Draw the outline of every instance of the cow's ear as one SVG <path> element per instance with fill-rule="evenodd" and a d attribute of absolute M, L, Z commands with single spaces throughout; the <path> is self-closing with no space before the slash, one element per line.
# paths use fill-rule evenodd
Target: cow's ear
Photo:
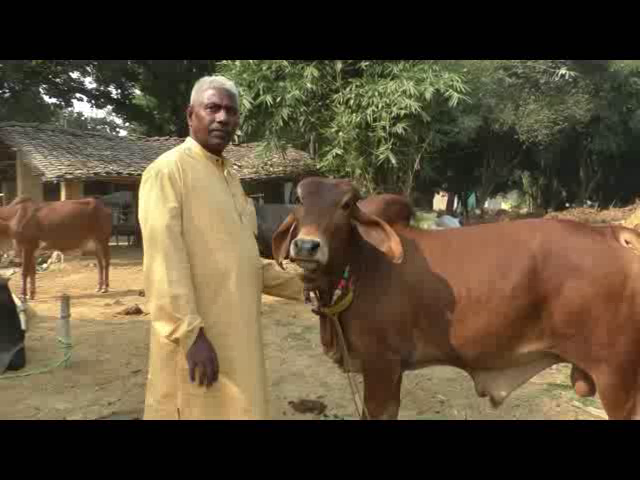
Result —
<path fill-rule="evenodd" d="M 401 263 L 404 257 L 404 250 L 400 239 L 394 230 L 385 222 L 377 217 L 368 214 L 361 210 L 357 205 L 353 205 L 352 223 L 354 224 L 364 239 L 385 254 L 395 263 Z"/>
<path fill-rule="evenodd" d="M 289 249 L 291 241 L 294 236 L 296 228 L 295 216 L 291 212 L 272 237 L 272 254 L 276 263 L 284 270 L 284 266 L 282 262 L 289 257 Z"/>

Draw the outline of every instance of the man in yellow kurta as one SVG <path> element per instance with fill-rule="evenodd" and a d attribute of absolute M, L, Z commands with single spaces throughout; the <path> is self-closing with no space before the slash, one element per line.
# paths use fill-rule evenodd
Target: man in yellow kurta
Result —
<path fill-rule="evenodd" d="M 145 171 L 142 177 L 139 196 L 139 216 L 144 248 L 144 280 L 151 321 L 149 368 L 144 419 L 267 419 L 269 415 L 266 373 L 260 320 L 261 292 L 303 302 L 303 284 L 296 275 L 278 270 L 273 263 L 260 258 L 255 237 L 257 230 L 256 213 L 223 151 L 233 137 L 239 122 L 238 97 L 235 85 L 223 77 L 204 77 L 194 85 L 187 113 L 190 135 L 184 143 L 160 156 Z"/>

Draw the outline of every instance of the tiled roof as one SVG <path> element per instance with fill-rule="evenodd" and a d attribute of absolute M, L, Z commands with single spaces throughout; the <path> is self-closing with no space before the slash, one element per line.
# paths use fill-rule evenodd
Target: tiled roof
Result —
<path fill-rule="evenodd" d="M 173 137 L 118 136 L 101 133 L 75 130 L 44 124 L 11 123 L 0 123 L 0 141 L 25 153 L 26 159 L 43 181 L 98 179 L 102 177 L 131 177 L 140 176 L 146 167 L 161 154 L 182 143 L 184 139 Z M 273 177 L 293 178 L 316 173 L 308 155 L 302 151 L 290 149 L 286 152 L 286 159 L 279 154 L 275 154 L 270 158 L 264 159 L 256 154 L 260 144 L 253 143 L 238 145 L 229 145 L 224 153 L 233 163 L 233 167 L 244 181 L 258 180 Z"/>

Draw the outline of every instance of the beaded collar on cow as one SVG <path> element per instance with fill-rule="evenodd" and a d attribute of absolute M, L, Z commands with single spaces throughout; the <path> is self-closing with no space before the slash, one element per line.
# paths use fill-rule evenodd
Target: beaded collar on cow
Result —
<path fill-rule="evenodd" d="M 328 307 L 318 306 L 317 310 L 321 313 L 335 317 L 348 308 L 352 303 L 354 294 L 353 285 L 353 278 L 350 272 L 350 267 L 348 264 L 344 271 L 341 279 L 336 289 L 333 294 L 331 303 Z"/>

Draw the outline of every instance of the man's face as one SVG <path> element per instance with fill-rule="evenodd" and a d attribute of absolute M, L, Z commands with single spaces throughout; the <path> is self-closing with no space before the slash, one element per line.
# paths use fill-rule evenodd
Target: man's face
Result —
<path fill-rule="evenodd" d="M 215 155 L 220 155 L 232 139 L 237 129 L 239 122 L 238 104 L 232 93 L 222 88 L 216 88 L 207 90 L 187 109 L 188 121 L 192 137 L 206 150 Z"/>

